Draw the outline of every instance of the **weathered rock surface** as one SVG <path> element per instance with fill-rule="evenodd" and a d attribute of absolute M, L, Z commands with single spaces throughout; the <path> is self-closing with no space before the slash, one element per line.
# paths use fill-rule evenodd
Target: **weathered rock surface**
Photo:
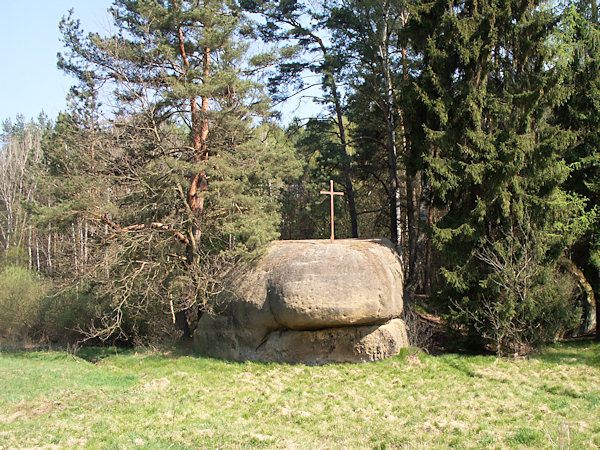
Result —
<path fill-rule="evenodd" d="M 230 274 L 228 287 L 215 301 L 214 309 L 219 314 L 206 314 L 200 319 L 194 338 L 197 350 L 208 355 L 233 360 L 246 360 L 317 364 L 332 362 L 360 362 L 377 360 L 397 354 L 408 342 L 404 323 L 400 318 L 403 306 L 403 279 L 401 266 L 394 248 L 388 240 L 380 239 L 362 240 L 337 240 L 333 245 L 326 241 L 275 241 L 259 260 L 237 269 Z"/>

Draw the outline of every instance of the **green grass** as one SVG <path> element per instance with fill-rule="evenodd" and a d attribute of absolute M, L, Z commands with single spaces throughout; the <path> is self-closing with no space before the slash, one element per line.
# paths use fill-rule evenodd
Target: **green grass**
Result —
<path fill-rule="evenodd" d="M 372 364 L 315 366 L 246 363 L 233 363 L 189 356 L 108 349 L 84 349 L 77 358 L 62 352 L 0 352 L 0 448 L 45 446 L 107 448 L 196 448 L 201 447 L 334 448 L 453 447 L 498 448 L 588 448 L 600 446 L 600 345 L 587 341 L 553 346 L 528 359 L 499 359 L 495 357 L 448 354 L 434 358 L 410 349 L 398 357 Z"/>

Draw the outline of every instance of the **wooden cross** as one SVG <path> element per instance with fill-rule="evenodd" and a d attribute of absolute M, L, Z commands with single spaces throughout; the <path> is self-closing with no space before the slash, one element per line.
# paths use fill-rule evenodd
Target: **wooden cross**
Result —
<path fill-rule="evenodd" d="M 320 194 L 323 194 L 330 195 L 330 201 L 331 223 L 331 238 L 330 242 L 333 243 L 334 241 L 334 196 L 337 195 L 345 195 L 341 192 L 336 192 L 334 191 L 333 180 L 330 180 L 330 191 L 320 191 Z"/>

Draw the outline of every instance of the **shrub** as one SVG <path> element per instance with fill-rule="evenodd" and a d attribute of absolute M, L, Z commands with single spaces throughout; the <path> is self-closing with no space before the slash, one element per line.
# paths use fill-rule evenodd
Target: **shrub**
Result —
<path fill-rule="evenodd" d="M 59 292 L 53 292 L 45 297 L 43 304 L 42 317 L 43 322 L 40 326 L 40 330 L 50 341 L 63 343 L 72 342 L 82 338 L 82 334 L 81 330 L 84 330 L 90 325 L 98 307 L 98 303 L 92 294 L 90 289 L 85 283 L 80 285 L 72 286 Z"/>
<path fill-rule="evenodd" d="M 472 338 L 478 336 L 487 346 L 491 346 L 499 354 L 515 353 L 520 354 L 527 352 L 529 348 L 554 341 L 576 326 L 581 317 L 581 309 L 575 305 L 576 284 L 572 278 L 559 272 L 557 266 L 548 256 L 548 250 L 535 231 L 529 227 L 513 227 L 509 233 L 494 242 L 488 240 L 475 255 L 483 267 L 482 273 L 487 273 L 486 278 L 480 280 L 480 288 L 475 295 L 454 302 L 450 321 L 459 329 L 467 332 Z"/>
<path fill-rule="evenodd" d="M 47 291 L 47 284 L 39 277 L 21 266 L 7 265 L 0 272 L 0 339 L 21 340 L 31 336 L 33 332 L 38 328 L 42 318 L 41 314 L 43 310 L 45 295 Z"/>

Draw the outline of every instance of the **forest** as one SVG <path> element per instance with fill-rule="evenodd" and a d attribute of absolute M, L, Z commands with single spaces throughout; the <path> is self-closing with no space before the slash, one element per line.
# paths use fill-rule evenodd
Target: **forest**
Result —
<path fill-rule="evenodd" d="M 274 239 L 329 238 L 329 201 L 318 192 L 329 187 L 330 178 L 345 196 L 336 199 L 336 238 L 386 237 L 396 246 L 404 268 L 406 314 L 435 311 L 458 346 L 504 354 L 520 354 L 559 338 L 592 333 L 600 314 L 600 127 L 600 25 L 597 1 L 547 2 L 539 0 L 332 0 L 325 2 L 306 0 L 115 0 L 110 10 L 114 34 L 87 33 L 71 10 L 59 24 L 64 49 L 58 56 L 58 67 L 78 81 L 68 93 L 68 108 L 53 119 L 43 115 L 30 122 L 19 116 L 2 124 L 0 148 L 0 341 L 133 345 L 175 341 L 190 335 L 211 297 L 220 291 L 228 269 L 259 254 Z M 289 99 L 313 96 L 321 111 L 310 119 L 283 121 L 276 107 Z"/>

